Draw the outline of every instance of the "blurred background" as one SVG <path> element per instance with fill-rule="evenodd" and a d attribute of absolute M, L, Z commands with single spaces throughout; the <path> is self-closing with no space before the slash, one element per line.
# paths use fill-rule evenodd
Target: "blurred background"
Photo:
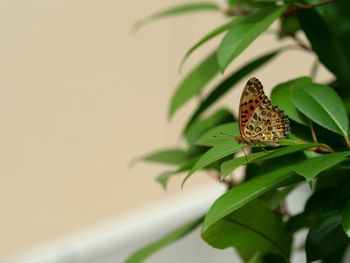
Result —
<path fill-rule="evenodd" d="M 179 223 L 202 213 L 224 189 L 215 179 L 198 173 L 189 180 L 184 189 L 180 188 L 181 176 L 171 181 L 166 192 L 153 179 L 163 170 L 159 166 L 140 163 L 131 169 L 128 165 L 133 158 L 162 147 L 181 146 L 182 142 L 178 136 L 189 112 L 193 109 L 194 101 L 182 109 L 171 122 L 167 121 L 168 103 L 176 85 L 190 68 L 205 54 L 214 48 L 218 42 L 214 40 L 194 54 L 185 65 L 182 74 L 178 72 L 179 63 L 189 47 L 207 32 L 225 21 L 224 17 L 216 13 L 203 13 L 162 20 L 146 26 L 136 33 L 131 30 L 133 24 L 139 19 L 162 8 L 187 1 L 154 0 L 144 1 L 50 1 L 38 0 L 34 1 L 2 0 L 0 6 L 0 116 L 1 123 L 0 150 L 0 258 L 4 262 L 15 261 L 35 250 L 36 256 L 55 247 L 64 247 L 65 242 L 78 243 L 82 240 L 93 240 L 95 236 L 107 241 L 105 233 L 125 238 L 119 229 L 139 230 L 139 236 L 154 238 L 158 235 L 149 229 L 141 233 L 142 219 L 152 218 L 153 225 L 168 218 Z M 255 75 L 264 83 L 267 93 L 277 83 L 309 72 L 314 60 L 306 52 L 296 49 L 284 53 Z M 266 33 L 240 56 L 231 68 L 237 68 L 251 58 L 280 45 L 272 34 Z M 220 102 L 235 111 L 237 107 L 242 85 Z M 318 75 L 317 79 L 327 79 L 328 74 L 323 68 Z M 158 231 L 169 231 L 171 223 L 166 223 Z M 113 248 L 119 242 L 106 244 Z M 69 258 L 68 262 L 74 262 L 74 256 Z M 195 203 L 198 210 L 192 210 Z M 208 249 L 203 242 L 202 249 Z"/>

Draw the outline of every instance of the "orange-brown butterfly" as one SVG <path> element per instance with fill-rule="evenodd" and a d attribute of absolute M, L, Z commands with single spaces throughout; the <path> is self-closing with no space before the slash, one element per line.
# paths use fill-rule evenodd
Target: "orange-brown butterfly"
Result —
<path fill-rule="evenodd" d="M 265 94 L 261 83 L 258 79 L 253 77 L 254 78 L 249 79 L 243 90 L 240 101 L 239 112 L 239 125 L 240 135 L 234 139 L 239 143 L 243 143 L 249 146 L 259 145 L 274 146 L 279 146 L 279 140 L 283 138 L 287 138 L 291 130 L 288 116 L 276 106 L 272 104 Z"/>

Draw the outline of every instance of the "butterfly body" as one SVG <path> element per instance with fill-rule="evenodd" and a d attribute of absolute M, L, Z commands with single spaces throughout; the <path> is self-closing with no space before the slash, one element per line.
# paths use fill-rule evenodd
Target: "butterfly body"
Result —
<path fill-rule="evenodd" d="M 248 81 L 241 95 L 239 111 L 239 124 L 240 136 L 235 138 L 238 143 L 242 143 L 251 146 L 258 145 L 279 146 L 279 140 L 283 138 L 287 138 L 291 129 L 289 120 L 287 115 L 286 115 L 276 106 L 272 104 L 263 91 L 263 86 L 257 78 L 250 78 Z"/>

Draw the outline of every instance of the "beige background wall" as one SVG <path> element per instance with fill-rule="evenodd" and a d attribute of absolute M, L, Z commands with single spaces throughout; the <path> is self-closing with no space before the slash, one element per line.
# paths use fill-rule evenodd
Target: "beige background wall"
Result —
<path fill-rule="evenodd" d="M 179 62 L 186 49 L 207 31 L 224 21 L 220 15 L 208 14 L 169 19 L 148 26 L 135 35 L 130 32 L 131 26 L 137 19 L 156 10 L 180 1 L 151 0 L 147 1 L 103 1 L 64 0 L 56 1 L 36 0 L 32 1 L 2 0 L 0 4 L 0 118 L 1 122 L 0 147 L 0 255 L 13 254 L 85 227 L 112 216 L 118 216 L 152 201 L 179 192 L 179 179 L 172 180 L 169 192 L 164 192 L 152 179 L 162 171 L 161 167 L 142 164 L 131 170 L 127 166 L 128 161 L 141 154 L 160 147 L 177 145 L 180 128 L 194 102 L 179 113 L 171 123 L 166 122 L 167 104 L 175 86 L 182 77 L 176 72 Z M 284 54 L 257 74 L 268 87 L 288 78 L 308 73 L 313 59 L 302 51 L 292 51 Z M 275 38 L 267 34 L 251 47 L 232 67 L 237 68 L 244 61 L 276 46 Z M 192 178 L 184 191 L 189 191 L 199 185 L 215 183 L 212 179 L 198 175 Z M 236 108 L 240 90 L 237 90 L 221 103 Z M 195 55 L 185 67 L 186 70 L 218 41 L 214 41 Z"/>

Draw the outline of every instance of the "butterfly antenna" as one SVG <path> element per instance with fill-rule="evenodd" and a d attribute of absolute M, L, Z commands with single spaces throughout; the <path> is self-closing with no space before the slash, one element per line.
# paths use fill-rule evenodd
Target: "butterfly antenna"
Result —
<path fill-rule="evenodd" d="M 219 133 L 222 135 L 227 136 L 233 138 L 235 138 L 235 136 L 221 132 Z"/>

